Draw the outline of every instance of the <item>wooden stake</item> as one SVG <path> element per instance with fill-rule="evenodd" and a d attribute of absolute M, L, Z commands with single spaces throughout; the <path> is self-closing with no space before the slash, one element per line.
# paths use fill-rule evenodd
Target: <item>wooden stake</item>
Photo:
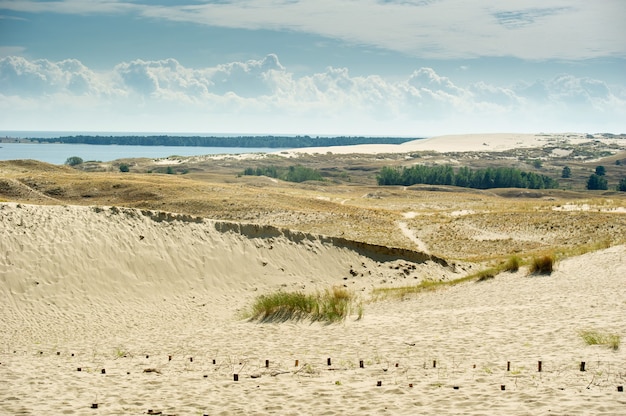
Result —
<path fill-rule="evenodd" d="M 581 372 L 585 372 L 586 371 L 585 369 L 585 365 L 586 363 L 585 362 L 581 362 L 580 365 L 580 370 Z"/>
<path fill-rule="evenodd" d="M 265 367 L 268 368 L 269 368 L 269 360 L 265 360 Z"/>
<path fill-rule="evenodd" d="M 507 372 L 510 371 L 510 361 L 507 361 Z"/>
<path fill-rule="evenodd" d="M 235 382 L 238 381 L 239 377 L 238 379 L 238 374 L 234 374 L 234 380 Z"/>
<path fill-rule="evenodd" d="M 106 374 L 106 370 L 104 369 L 102 369 L 101 372 L 101 374 Z"/>
<path fill-rule="evenodd" d="M 433 368 L 436 368 L 436 364 L 437 364 L 436 360 L 433 360 Z"/>
<path fill-rule="evenodd" d="M 542 370 L 542 361 L 538 361 L 538 372 L 541 372 Z"/>
<path fill-rule="evenodd" d="M 382 381 L 377 381 L 377 385 L 378 387 L 382 386 Z"/>
<path fill-rule="evenodd" d="M 505 389 L 505 385 L 502 385 L 500 386 L 502 391 L 505 391 L 506 387 Z"/>
<path fill-rule="evenodd" d="M 359 361 L 359 366 L 360 368 L 364 368 L 364 361 L 362 360 Z"/>
<path fill-rule="evenodd" d="M 299 360 L 295 360 L 295 365 L 297 368 L 299 364 Z"/>
<path fill-rule="evenodd" d="M 92 409 L 96 409 L 98 408 L 98 404 L 97 403 L 93 403 L 91 406 Z"/>
<path fill-rule="evenodd" d="M 191 357 L 189 358 L 190 362 L 193 362 L 193 357 Z"/>
<path fill-rule="evenodd" d="M 623 386 L 617 386 L 617 391 L 619 392 L 623 392 Z"/>
<path fill-rule="evenodd" d="M 327 365 L 330 366 L 331 364 L 331 358 L 328 358 L 327 361 Z"/>

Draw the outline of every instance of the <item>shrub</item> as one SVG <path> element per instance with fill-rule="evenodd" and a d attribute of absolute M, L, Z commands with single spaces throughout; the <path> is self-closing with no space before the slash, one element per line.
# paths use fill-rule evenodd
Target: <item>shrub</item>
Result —
<path fill-rule="evenodd" d="M 65 164 L 69 166 L 75 166 L 79 165 L 83 163 L 83 159 L 77 156 L 73 156 L 66 159 Z"/>
<path fill-rule="evenodd" d="M 602 176 L 599 175 L 594 173 L 589 176 L 587 183 L 587 189 L 590 190 L 607 190 L 608 188 L 608 184 L 607 179 Z"/>
<path fill-rule="evenodd" d="M 530 270 L 531 274 L 538 274 L 547 275 L 551 274 L 554 269 L 555 260 L 555 256 L 552 254 L 546 254 L 539 257 L 534 257 L 531 263 Z"/>
<path fill-rule="evenodd" d="M 580 332 L 580 336 L 587 345 L 604 345 L 609 347 L 614 350 L 618 350 L 621 342 L 621 338 L 618 334 L 614 334 L 604 333 L 599 331 L 593 330 L 585 330 Z"/>
<path fill-rule="evenodd" d="M 571 176 L 571 168 L 567 166 L 564 166 L 562 170 L 561 178 L 570 178 Z"/>
<path fill-rule="evenodd" d="M 128 164 L 122 163 L 119 167 L 120 172 L 129 172 L 130 169 Z"/>

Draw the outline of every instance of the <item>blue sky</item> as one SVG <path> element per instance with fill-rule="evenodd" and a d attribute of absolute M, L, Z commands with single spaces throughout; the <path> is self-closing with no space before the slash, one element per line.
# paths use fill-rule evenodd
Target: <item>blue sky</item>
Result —
<path fill-rule="evenodd" d="M 517 0 L 176 0 L 58 0 L 54 1 L 0 0 L 0 130 L 26 130 L 291 134 L 417 136 L 472 132 L 626 132 L 626 1 Z"/>

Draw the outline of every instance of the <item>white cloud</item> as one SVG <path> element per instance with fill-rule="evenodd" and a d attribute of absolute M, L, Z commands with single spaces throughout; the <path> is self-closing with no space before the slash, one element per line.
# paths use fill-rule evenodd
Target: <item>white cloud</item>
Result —
<path fill-rule="evenodd" d="M 545 131 L 561 125 L 560 130 L 625 131 L 626 101 L 623 89 L 616 92 L 602 80 L 561 75 L 550 80 L 529 82 L 522 80 L 509 87 L 496 86 L 484 81 L 463 85 L 431 68 L 420 68 L 400 80 L 390 80 L 378 75 L 352 76 L 347 68 L 328 68 L 322 72 L 296 76 L 281 64 L 277 56 L 269 55 L 262 59 L 230 63 L 199 69 L 187 68 L 174 59 L 123 62 L 106 72 L 94 72 L 77 60 L 49 61 L 10 57 L 0 59 L 0 124 L 6 129 L 50 129 L 75 130 L 180 131 L 327 134 L 424 134 L 431 132 L 512 130 L 519 131 Z M 89 123 L 90 127 L 80 127 L 79 123 Z"/>
<path fill-rule="evenodd" d="M 586 0 L 484 0 L 479 2 L 463 0 L 414 1 L 348 0 L 288 1 L 280 0 L 254 0 L 178 3 L 173 5 L 138 3 L 119 0 L 64 0 L 49 2 L 0 0 L 0 8 L 25 12 L 44 12 L 74 14 L 116 14 L 129 13 L 147 18 L 186 22 L 221 27 L 255 30 L 259 29 L 310 33 L 351 43 L 396 51 L 424 58 L 471 58 L 483 56 L 510 56 L 525 59 L 582 59 L 611 56 L 626 57 L 626 42 L 624 42 L 623 19 L 626 14 L 626 3 L 622 0 L 605 0 L 593 2 Z"/>

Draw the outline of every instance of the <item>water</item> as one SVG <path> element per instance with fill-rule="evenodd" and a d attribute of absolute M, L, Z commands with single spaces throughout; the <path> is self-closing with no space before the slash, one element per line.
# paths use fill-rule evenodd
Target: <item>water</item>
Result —
<path fill-rule="evenodd" d="M 0 143 L 0 160 L 32 159 L 53 164 L 64 164 L 67 158 L 74 156 L 80 157 L 85 161 L 100 161 L 104 162 L 124 158 L 162 158 L 175 155 L 182 156 L 192 156 L 214 154 L 272 153 L 281 151 L 285 149 L 266 148 L 205 147 L 173 146 L 144 146 L 110 145 L 66 144 Z"/>

